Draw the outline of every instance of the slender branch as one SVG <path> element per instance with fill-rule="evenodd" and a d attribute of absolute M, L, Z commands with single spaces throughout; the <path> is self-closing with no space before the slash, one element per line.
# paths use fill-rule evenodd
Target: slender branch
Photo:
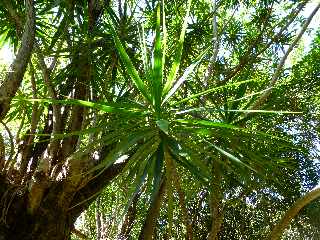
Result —
<path fill-rule="evenodd" d="M 57 151 L 59 143 L 55 136 L 56 133 L 57 135 L 60 131 L 61 119 L 61 108 L 57 104 L 53 104 L 52 106 L 53 116 L 53 129 L 52 131 L 53 137 L 50 142 L 50 157 L 54 157 Z M 53 99 L 58 99 L 58 97 L 53 85 L 52 84 L 50 78 L 50 71 L 47 67 L 45 63 L 43 54 L 39 46 L 36 43 L 36 51 L 37 55 L 38 63 L 42 71 L 44 82 L 48 90 L 49 96 Z"/>
<path fill-rule="evenodd" d="M 166 155 L 166 160 L 170 163 L 167 165 L 171 166 L 171 170 L 173 178 L 172 179 L 179 197 L 180 207 L 182 211 L 183 220 L 187 230 L 187 234 L 186 239 L 188 240 L 192 240 L 192 230 L 186 205 L 185 200 L 185 195 L 181 187 L 179 176 L 178 176 L 175 164 L 172 160 L 171 156 L 169 152 L 167 152 Z"/>
<path fill-rule="evenodd" d="M 1 134 L 0 135 L 0 172 L 1 172 L 4 166 L 5 162 L 5 149 L 4 140 Z"/>
<path fill-rule="evenodd" d="M 221 84 L 224 84 L 235 76 L 245 67 L 249 64 L 251 63 L 259 56 L 264 52 L 276 41 L 282 36 L 285 30 L 287 30 L 297 16 L 302 10 L 308 1 L 308 0 L 301 2 L 298 7 L 291 12 L 288 16 L 284 18 L 285 20 L 289 19 L 285 25 L 280 29 L 278 33 L 274 35 L 268 43 L 254 55 L 250 58 L 250 54 L 252 47 L 258 43 L 256 40 L 253 45 L 251 45 L 245 54 L 241 59 L 243 59 L 238 65 L 234 67 L 234 68 L 225 78 L 222 82 Z M 271 29 L 273 29 L 277 26 L 275 26 Z M 263 32 L 260 33 L 263 34 Z"/>
<path fill-rule="evenodd" d="M 57 59 L 56 55 L 49 69 L 45 64 L 44 55 L 38 43 L 34 40 L 34 47 L 36 51 L 38 63 L 42 72 L 45 84 L 48 90 L 49 96 L 53 99 L 59 99 L 50 78 L 51 73 L 55 66 Z M 53 128 L 52 133 L 55 134 L 59 133 L 61 129 L 61 111 L 59 105 L 53 104 Z M 5 0 L 5 4 L 6 4 L 9 12 L 12 16 L 16 23 L 17 29 L 21 28 L 22 23 L 21 19 L 18 15 L 14 10 L 12 4 L 7 0 Z M 54 137 L 50 140 L 50 146 L 49 150 L 51 158 L 55 158 L 59 145 L 59 141 Z M 63 41 L 60 41 L 57 48 L 60 49 L 62 45 Z M 66 29 L 68 25 L 64 26 L 64 29 Z M 75 5 L 73 3 L 72 7 Z M 63 31 L 63 35 L 64 33 L 66 31 Z"/>
<path fill-rule="evenodd" d="M 218 235 L 220 231 L 223 220 L 222 203 L 223 194 L 221 186 L 222 182 L 222 178 L 221 171 L 218 161 L 216 159 L 213 163 L 213 169 L 212 188 L 213 190 L 211 194 L 211 204 L 210 204 L 212 219 L 211 229 L 208 238 L 208 240 L 216 240 L 218 239 Z"/>
<path fill-rule="evenodd" d="M 35 171 L 38 166 L 38 163 L 41 156 L 47 147 L 49 143 L 50 137 L 51 132 L 52 134 L 52 127 L 53 129 L 52 122 L 52 114 L 50 114 L 50 111 L 51 107 L 49 107 L 49 111 L 46 118 L 45 123 L 45 125 L 43 131 L 39 133 L 45 134 L 41 136 L 40 136 L 38 140 L 35 144 L 31 154 L 32 156 L 32 162 L 30 166 L 30 171 L 33 172 Z"/>
<path fill-rule="evenodd" d="M 297 44 L 307 29 L 311 21 L 319 9 L 320 7 L 320 3 L 319 3 L 306 20 L 302 28 L 288 49 L 278 65 L 269 84 L 269 89 L 262 94 L 253 104 L 249 109 L 252 110 L 259 109 L 261 106 L 267 99 L 271 93 L 273 87 L 276 83 L 282 71 L 284 65 L 289 55 Z M 249 112 L 247 115 L 250 114 Z"/>
<path fill-rule="evenodd" d="M 120 233 L 118 239 L 129 239 L 131 230 L 133 228 L 137 213 L 137 204 L 142 191 L 139 192 L 139 193 L 135 195 L 132 201 L 132 203 L 129 207 L 123 223 L 121 227 Z"/>
<path fill-rule="evenodd" d="M 102 227 L 101 220 L 101 212 L 100 208 L 101 202 L 101 198 L 99 195 L 96 200 L 95 212 L 96 224 L 96 234 L 97 240 L 100 240 L 101 238 Z"/>
<path fill-rule="evenodd" d="M 207 70 L 207 74 L 204 81 L 207 85 L 208 84 L 208 80 L 210 80 L 212 76 L 213 72 L 214 64 L 215 64 L 218 53 L 219 47 L 219 42 L 217 24 L 217 7 L 216 0 L 214 0 L 213 3 L 213 14 L 212 25 L 213 29 L 212 46 L 213 52 L 212 56 L 210 60 L 210 63 Z"/>
<path fill-rule="evenodd" d="M 71 233 L 72 233 L 81 239 L 87 240 L 88 238 L 86 235 L 79 230 L 74 227 L 71 229 Z"/>
<path fill-rule="evenodd" d="M 8 166 L 8 164 L 12 162 L 15 150 L 14 152 L 14 138 L 8 126 L 2 121 L 1 122 L 2 126 L 3 125 L 7 132 L 10 140 L 10 154 L 4 166 L 3 170 L 6 170 Z"/>
<path fill-rule="evenodd" d="M 157 219 L 159 214 L 165 191 L 166 186 L 166 182 L 165 179 L 163 179 L 158 192 L 155 198 L 151 204 L 148 210 L 148 212 L 142 228 L 138 239 L 141 240 L 149 240 L 153 239 L 153 235 L 155 230 L 156 224 Z"/>
<path fill-rule="evenodd" d="M 284 231 L 288 226 L 293 218 L 300 212 L 300 210 L 313 201 L 319 198 L 320 198 L 320 187 L 317 188 L 309 192 L 297 200 L 293 205 L 285 214 L 280 221 L 273 229 L 268 239 L 271 240 L 279 240 L 282 235 Z"/>
<path fill-rule="evenodd" d="M 21 174 L 27 175 L 27 168 L 30 160 L 32 156 L 33 141 L 34 141 L 36 131 L 39 120 L 41 109 L 39 109 L 39 103 L 34 103 L 32 107 L 31 121 L 31 125 L 30 130 L 25 142 L 21 155 L 21 159 L 20 170 Z M 33 98 L 37 99 L 37 91 L 35 77 L 35 72 L 32 63 L 30 63 L 30 68 L 31 82 L 32 92 Z"/>

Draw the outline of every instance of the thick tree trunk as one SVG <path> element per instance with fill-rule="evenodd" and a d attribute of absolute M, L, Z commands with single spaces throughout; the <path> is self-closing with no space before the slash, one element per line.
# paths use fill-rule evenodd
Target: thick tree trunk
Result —
<path fill-rule="evenodd" d="M 0 239 L 5 240 L 21 239 L 26 240 L 51 240 L 49 239 L 61 240 L 68 239 L 73 223 L 71 220 L 68 210 L 68 206 L 58 206 L 57 199 L 61 190 L 61 184 L 52 184 L 50 191 L 46 194 L 44 194 L 40 206 L 35 210 L 30 207 L 32 201 L 28 196 L 29 194 L 28 189 L 14 186 L 12 184 L 2 181 L 0 184 L 1 189 L 0 194 L 1 194 L 0 211 L 1 216 L 0 221 Z"/>
<path fill-rule="evenodd" d="M 62 240 L 69 239 L 74 223 L 79 215 L 83 211 L 95 200 L 94 196 L 114 178 L 119 174 L 125 165 L 125 163 L 120 163 L 112 166 L 107 169 L 97 177 L 88 182 L 84 187 L 77 189 L 73 192 L 68 189 L 68 181 L 50 181 L 44 176 L 38 176 L 39 186 L 36 181 L 30 186 L 15 185 L 8 180 L 8 176 L 0 175 L 0 240 Z"/>

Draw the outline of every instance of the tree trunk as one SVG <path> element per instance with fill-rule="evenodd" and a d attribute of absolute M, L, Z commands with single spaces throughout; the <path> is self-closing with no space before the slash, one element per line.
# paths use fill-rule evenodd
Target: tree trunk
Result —
<path fill-rule="evenodd" d="M 126 214 L 124 222 L 121 228 L 121 230 L 118 239 L 123 240 L 131 239 L 130 238 L 130 233 L 136 218 L 137 212 L 137 205 L 140 195 L 140 193 L 139 193 L 134 196 L 134 197 L 131 205 L 129 206 L 127 214 Z"/>
<path fill-rule="evenodd" d="M 71 231 L 78 216 L 95 200 L 95 196 L 104 187 L 110 183 L 110 181 L 120 173 L 125 165 L 125 163 L 120 163 L 112 166 L 107 169 L 97 177 L 88 182 L 85 186 L 72 192 L 68 186 L 68 181 L 51 181 L 45 176 L 37 176 L 37 180 L 27 187 L 20 185 L 15 185 L 8 180 L 8 176 L 0 175 L 0 240 L 64 240 L 69 239 Z"/>
<path fill-rule="evenodd" d="M 156 222 L 159 214 L 162 201 L 164 196 L 166 183 L 164 179 L 161 184 L 160 188 L 153 202 L 152 202 L 147 215 L 139 236 L 139 240 L 152 240 L 155 230 L 156 226 Z"/>
<path fill-rule="evenodd" d="M 49 213 L 45 216 L 33 216 L 35 217 L 27 216 L 19 216 L 22 220 L 18 221 L 13 228 L 9 228 L 2 223 L 0 226 L 0 239 L 3 240 L 23 239 L 26 240 L 62 240 L 69 239 L 70 231 L 71 230 L 70 225 L 67 220 L 66 216 L 57 216 L 57 213 Z M 59 222 L 56 221 L 57 217 L 59 217 Z"/>
<path fill-rule="evenodd" d="M 56 197 L 60 189 L 53 186 L 55 191 L 51 191 L 45 197 L 36 211 L 31 212 L 30 205 L 30 199 L 28 199 L 28 191 L 22 189 L 7 185 L 6 190 L 2 189 L 0 209 L 1 214 L 0 225 L 0 239 L 3 240 L 21 239 L 26 240 L 51 240 L 49 239 L 61 240 L 68 239 L 70 234 L 71 229 L 73 226 L 67 207 L 62 207 L 57 205 Z"/>

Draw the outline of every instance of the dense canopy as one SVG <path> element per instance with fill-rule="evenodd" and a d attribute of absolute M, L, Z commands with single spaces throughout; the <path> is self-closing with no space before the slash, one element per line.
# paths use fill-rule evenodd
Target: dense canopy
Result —
<path fill-rule="evenodd" d="M 104 239 L 315 239 L 320 239 L 320 196 L 319 123 L 320 59 L 319 4 L 312 1 L 232 0 L 103 0 L 1 0 L 0 5 L 0 47 L 13 52 L 14 58 L 0 63 L 0 240 L 19 239 L 29 240 Z"/>

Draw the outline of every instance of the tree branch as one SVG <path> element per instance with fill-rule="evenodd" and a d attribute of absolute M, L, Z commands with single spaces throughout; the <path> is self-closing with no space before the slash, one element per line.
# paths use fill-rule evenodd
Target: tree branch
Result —
<path fill-rule="evenodd" d="M 71 233 L 72 233 L 81 239 L 87 240 L 88 238 L 86 235 L 79 230 L 74 227 L 71 229 Z"/>
<path fill-rule="evenodd" d="M 29 61 L 31 57 L 33 47 L 35 39 L 35 15 L 34 4 L 33 0 L 26 0 L 26 11 L 27 19 L 24 28 L 22 36 L 22 40 L 21 46 L 18 52 L 16 57 L 11 66 L 11 71 L 7 75 L 3 83 L 0 88 L 0 120 L 4 119 L 10 108 L 10 104 L 12 99 L 15 95 L 21 83 Z M 4 0 L 4 4 L 8 10 L 12 8 L 9 0 Z"/>
<path fill-rule="evenodd" d="M 276 83 L 282 71 L 284 65 L 287 59 L 287 58 L 299 41 L 307 29 L 311 21 L 319 9 L 320 7 L 320 2 L 306 20 L 301 30 L 292 43 L 289 47 L 285 54 L 282 58 L 276 69 L 270 82 L 268 88 L 268 90 L 263 93 L 253 104 L 248 110 L 252 110 L 259 109 L 261 106 L 267 99 L 271 93 L 273 87 Z M 249 115 L 250 113 L 246 114 Z"/>
<path fill-rule="evenodd" d="M 212 219 L 211 228 L 208 236 L 208 240 L 217 240 L 219 236 L 219 232 L 220 232 L 223 221 L 222 198 L 223 200 L 223 190 L 221 186 L 222 185 L 222 181 L 221 168 L 218 163 L 217 160 L 214 160 L 213 164 L 212 175 L 213 173 L 212 182 L 212 189 L 210 205 L 211 211 L 211 215 Z"/>
<path fill-rule="evenodd" d="M 116 177 L 119 175 L 127 163 L 128 162 L 121 162 L 123 163 L 115 164 L 113 165 L 108 168 L 102 173 L 98 176 L 87 183 L 83 188 L 79 189 L 77 193 L 75 195 L 71 203 L 71 207 L 69 209 L 71 217 L 75 220 L 81 213 L 84 209 L 85 209 L 95 200 L 98 195 L 102 190 L 104 188 Z"/>
<path fill-rule="evenodd" d="M 279 240 L 282 235 L 284 231 L 290 223 L 293 218 L 300 212 L 300 210 L 310 203 L 318 198 L 320 198 L 320 187 L 317 188 L 309 192 L 302 197 L 297 200 L 293 205 L 285 214 L 280 221 L 273 229 L 268 239 L 273 240 Z"/>
<path fill-rule="evenodd" d="M 165 192 L 166 185 L 166 181 L 167 180 L 163 179 L 158 192 L 154 200 L 151 204 L 149 208 L 148 212 L 139 236 L 139 240 L 149 240 L 153 239 L 153 235 L 155 230 L 156 224 L 157 219 L 160 211 L 161 203 L 162 203 Z"/>
<path fill-rule="evenodd" d="M 291 12 L 285 19 L 289 19 L 285 25 L 280 29 L 278 33 L 276 33 L 266 45 L 257 53 L 250 57 L 250 54 L 253 47 L 258 44 L 258 40 L 257 38 L 254 44 L 250 46 L 246 53 L 241 57 L 242 61 L 236 66 L 234 68 L 231 73 L 228 74 L 222 82 L 221 84 L 224 84 L 238 74 L 240 71 L 251 63 L 259 56 L 264 52 L 276 41 L 280 38 L 285 30 L 287 30 L 297 16 L 302 10 L 308 1 L 308 0 L 305 1 L 300 3 L 298 7 Z M 262 36 L 263 32 L 261 32 Z M 275 25 L 274 28 L 276 27 Z"/>
<path fill-rule="evenodd" d="M 207 75 L 204 80 L 205 84 L 208 84 L 208 80 L 210 80 L 212 76 L 215 62 L 218 54 L 219 48 L 219 41 L 217 25 L 217 7 L 216 0 L 214 0 L 213 3 L 213 14 L 212 25 L 213 29 L 212 38 L 212 43 L 213 53 L 211 57 L 209 65 L 207 69 Z"/>

